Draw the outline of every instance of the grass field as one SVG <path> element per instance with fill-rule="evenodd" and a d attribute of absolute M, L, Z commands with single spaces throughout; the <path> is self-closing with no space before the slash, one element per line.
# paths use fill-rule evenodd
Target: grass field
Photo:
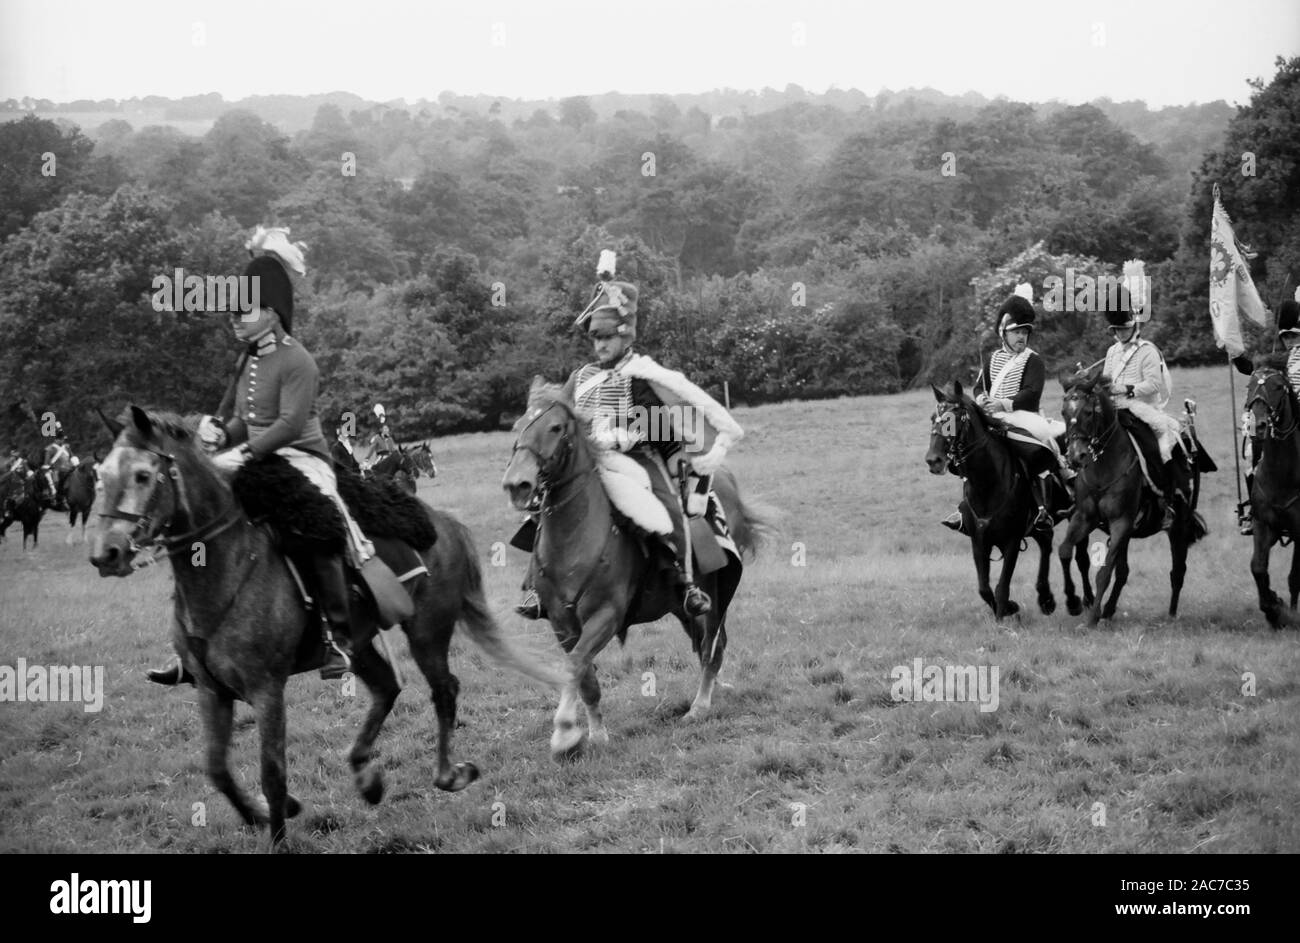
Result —
<path fill-rule="evenodd" d="M 638 627 L 598 659 L 611 742 L 567 766 L 552 762 L 547 746 L 554 703 L 549 694 L 491 666 L 459 635 L 452 662 L 463 686 L 455 758 L 476 762 L 485 778 L 460 794 L 442 794 L 432 786 L 434 718 L 426 687 L 403 648 L 399 653 L 408 684 L 378 744 L 389 795 L 372 809 L 354 793 L 345 757 L 365 703 L 310 675 L 289 685 L 289 782 L 307 808 L 290 823 L 290 848 L 304 852 L 524 851 L 759 852 L 1300 852 L 1300 647 L 1295 631 L 1271 632 L 1259 613 L 1249 569 L 1250 544 L 1233 527 L 1232 429 L 1225 368 L 1175 371 L 1175 394 L 1199 399 L 1202 436 L 1224 471 L 1206 480 L 1201 505 L 1213 534 L 1192 549 L 1179 619 L 1168 621 L 1168 543 L 1161 537 L 1135 543 L 1131 577 L 1114 624 L 1088 630 L 1064 611 L 1056 562 L 1052 579 L 1061 607 L 1049 618 L 1033 606 L 1033 551 L 1022 559 L 1012 590 L 1026 610 L 1022 621 L 998 627 L 977 596 L 967 542 L 936 523 L 957 501 L 958 479 L 930 477 L 923 463 L 933 399 L 929 392 L 736 410 L 748 433 L 732 462 L 747 493 L 783 509 L 783 534 L 750 566 L 732 611 L 727 659 L 711 718 L 690 725 L 681 720 L 699 677 L 686 638 L 675 622 Z M 0 851 L 249 852 L 263 845 L 206 782 L 194 689 L 163 689 L 145 682 L 142 671 L 169 658 L 170 575 L 162 565 L 122 580 L 98 578 L 81 547 L 64 546 L 65 522 L 47 515 L 41 549 L 23 554 L 14 536 L 0 547 L 0 663 L 104 665 L 107 696 L 98 714 L 74 704 L 0 703 Z M 493 544 L 506 541 L 518 521 L 498 486 L 511 441 L 502 433 L 447 438 L 436 443 L 440 479 L 421 484 L 421 496 L 470 523 L 479 543 L 492 605 L 509 630 L 535 649 L 557 651 L 546 626 L 513 616 L 525 559 L 513 549 L 494 567 Z M 890 698 L 892 667 L 925 664 L 999 667 L 998 710 L 982 713 L 974 703 L 899 703 Z M 257 743 L 250 709 L 239 708 L 233 759 L 236 775 L 256 789 Z M 1045 411 L 1059 415 L 1060 388 L 1050 382 Z M 1290 550 L 1272 568 L 1284 585 Z"/>

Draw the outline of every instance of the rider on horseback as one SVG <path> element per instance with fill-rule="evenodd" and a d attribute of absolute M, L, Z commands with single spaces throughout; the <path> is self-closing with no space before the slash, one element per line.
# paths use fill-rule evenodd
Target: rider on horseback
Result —
<path fill-rule="evenodd" d="M 67 476 L 72 467 L 71 461 L 72 455 L 61 423 L 56 422 L 54 440 L 44 448 L 42 469 L 47 479 L 54 504 L 56 508 L 62 503 L 63 491 Z"/>
<path fill-rule="evenodd" d="M 1045 367 L 1041 356 L 1027 345 L 1037 315 L 1032 303 L 1032 286 L 1021 282 L 998 310 L 998 331 L 1003 344 L 983 366 L 974 388 L 979 391 L 976 400 L 988 416 L 1007 424 L 1007 445 L 1020 457 L 1029 473 L 1031 487 L 1039 510 L 1033 528 L 1051 528 L 1056 519 L 1064 515 L 1070 503 L 1063 464 L 1056 439 L 1064 430 L 1060 423 L 1041 416 L 1040 403 L 1045 381 Z M 966 533 L 961 510 L 941 523 L 959 532 Z M 1053 501 L 1051 490 L 1053 481 L 1059 485 L 1059 496 Z"/>
<path fill-rule="evenodd" d="M 654 495 L 666 506 L 673 524 L 673 533 L 654 539 L 659 552 L 659 566 L 681 595 L 686 613 L 693 618 L 709 613 L 712 602 L 685 571 L 687 530 L 685 516 L 702 514 L 709 499 L 712 474 L 718 469 L 728 448 L 744 433 L 722 406 L 678 372 L 669 370 L 632 350 L 636 340 L 638 289 L 628 282 L 614 281 L 615 253 L 603 250 L 597 270 L 600 280 L 590 303 L 574 324 L 585 325 L 597 359 L 572 372 L 564 391 L 579 410 L 591 416 L 591 439 L 599 448 L 624 452 L 647 471 Z M 527 618 L 542 618 L 545 614 L 529 580 L 526 601 L 515 610 Z M 693 440 L 684 420 L 689 416 L 704 419 L 714 432 L 711 443 L 704 436 Z M 535 526 L 530 518 L 511 543 L 531 550 Z M 687 508 L 682 508 L 678 488 L 682 475 L 695 476 Z M 707 448 L 706 452 L 689 456 L 685 452 Z M 643 421 L 649 415 L 666 421 Z"/>
<path fill-rule="evenodd" d="M 1300 394 L 1300 286 L 1295 291 L 1294 300 L 1287 300 L 1279 307 L 1277 315 L 1278 336 L 1287 352 L 1284 371 L 1293 390 Z M 1251 436 L 1251 468 L 1246 475 L 1246 499 L 1239 508 L 1239 525 L 1240 533 L 1248 536 L 1253 534 L 1253 522 L 1250 504 L 1250 496 L 1253 485 L 1255 470 L 1263 451 L 1260 443 Z M 1253 372 L 1253 364 L 1245 362 L 1238 367 L 1245 373 Z"/>
<path fill-rule="evenodd" d="M 1115 407 L 1142 421 L 1156 435 L 1160 461 L 1149 468 L 1150 478 L 1165 493 L 1163 529 L 1168 530 L 1175 520 L 1174 501 L 1190 506 L 1191 484 L 1190 470 L 1185 459 L 1173 457 L 1173 449 L 1179 444 L 1180 428 L 1178 421 L 1163 411 L 1171 396 L 1170 379 L 1162 354 L 1152 342 L 1140 337 L 1141 327 L 1150 317 L 1150 304 L 1141 262 L 1125 263 L 1124 273 L 1130 289 L 1120 287 L 1114 296 L 1102 295 L 1109 330 L 1115 339 L 1104 358 L 1103 374 L 1111 379 L 1111 395 Z"/>
<path fill-rule="evenodd" d="M 356 525 L 339 495 L 327 445 L 315 409 L 319 373 L 313 358 L 292 335 L 293 289 L 286 267 L 305 275 L 301 246 L 288 243 L 288 229 L 264 229 L 259 226 L 246 248 L 261 251 L 246 267 L 244 277 L 258 279 L 260 307 L 245 313 L 230 313 L 235 336 L 248 347 L 239 361 L 239 372 L 219 407 L 220 418 L 205 415 L 198 428 L 198 438 L 209 454 L 226 445 L 236 446 L 214 454 L 212 463 L 231 477 L 247 462 L 274 452 L 282 456 L 312 484 L 332 500 L 346 524 L 353 563 L 359 568 L 375 551 Z M 325 680 L 341 677 L 350 665 L 339 644 L 346 646 L 351 636 L 349 600 L 351 593 L 342 555 L 314 554 L 311 561 L 319 606 L 334 639 L 327 647 L 328 660 L 319 672 Z M 166 669 L 148 672 L 149 679 L 163 685 L 193 680 L 179 663 Z"/>

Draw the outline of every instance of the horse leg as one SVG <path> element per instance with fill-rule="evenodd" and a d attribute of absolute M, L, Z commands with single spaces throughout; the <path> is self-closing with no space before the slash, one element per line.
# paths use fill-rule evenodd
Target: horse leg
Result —
<path fill-rule="evenodd" d="M 996 618 L 998 615 L 998 605 L 991 587 L 989 575 L 991 550 L 984 544 L 971 538 L 972 550 L 977 576 L 978 591 L 980 596 L 990 608 Z"/>
<path fill-rule="evenodd" d="M 995 613 L 999 624 L 1004 618 L 1019 614 L 1020 607 L 1009 595 L 1010 586 L 1019 554 L 1019 540 L 1013 538 L 1001 547 L 1003 559 L 998 582 L 994 591 L 996 606 Z"/>
<path fill-rule="evenodd" d="M 593 717 L 598 730 L 604 726 L 599 709 L 599 685 L 593 672 L 589 670 L 596 656 L 616 633 L 617 623 L 614 606 L 607 602 L 582 622 L 579 634 L 567 633 L 570 648 L 569 656 L 572 667 L 571 679 L 563 686 L 555 717 L 551 746 L 552 757 L 558 760 L 572 759 L 581 754 L 587 734 L 577 722 L 577 703 L 581 694 L 590 721 Z"/>
<path fill-rule="evenodd" d="M 1039 610 L 1044 614 L 1050 615 L 1055 611 L 1056 601 L 1050 587 L 1050 569 L 1052 545 L 1052 533 L 1035 532 L 1034 538 L 1038 546 L 1040 554 L 1036 583 Z"/>
<path fill-rule="evenodd" d="M 1101 609 L 1103 600 L 1115 569 L 1117 561 L 1126 550 L 1132 521 L 1125 519 L 1111 522 L 1111 531 L 1108 549 L 1105 561 L 1098 569 L 1095 591 L 1095 596 L 1088 620 L 1090 626 L 1095 626 L 1102 616 Z M 1113 595 L 1108 605 L 1107 619 L 1112 615 L 1118 598 Z"/>
<path fill-rule="evenodd" d="M 442 613 L 425 615 L 423 599 L 417 598 L 417 611 L 413 629 L 407 632 L 411 653 L 430 686 L 439 728 L 437 754 L 438 770 L 434 784 L 441 790 L 453 792 L 462 790 L 479 778 L 479 769 L 472 763 L 452 763 L 450 758 L 452 737 L 456 726 L 457 700 L 460 686 L 457 677 L 450 671 L 448 651 L 455 625 L 455 617 Z"/>
<path fill-rule="evenodd" d="M 1171 554 L 1171 565 L 1170 578 L 1171 594 L 1169 608 L 1169 618 L 1176 618 L 1179 601 L 1185 578 L 1188 550 L 1192 540 L 1193 528 L 1190 510 L 1184 509 L 1169 531 L 1169 539 Z"/>
<path fill-rule="evenodd" d="M 1289 573 L 1288 586 L 1290 594 L 1290 608 L 1294 610 L 1300 597 L 1300 543 L 1294 543 L 1293 548 L 1292 566 Z M 1292 533 L 1296 533 L 1295 528 Z"/>
<path fill-rule="evenodd" d="M 261 744 L 261 776 L 262 792 L 267 804 L 266 815 L 270 835 L 269 850 L 274 851 L 285 838 L 285 823 L 288 801 L 285 749 L 285 713 L 283 684 L 273 681 L 253 698 Z"/>
<path fill-rule="evenodd" d="M 1081 540 L 1075 549 L 1075 562 L 1080 572 L 1083 595 L 1083 608 L 1091 608 L 1094 600 L 1090 570 L 1091 563 L 1089 552 L 1086 544 Z"/>
<path fill-rule="evenodd" d="M 1086 565 L 1086 548 L 1083 544 L 1089 530 L 1087 520 L 1078 513 L 1071 517 L 1058 552 L 1063 579 L 1067 610 L 1071 616 L 1079 616 L 1084 607 L 1076 593 L 1075 586 L 1070 568 L 1070 559 L 1073 552 L 1077 561 L 1082 557 L 1082 561 L 1079 565 L 1086 602 L 1090 603 L 1091 590 Z"/>
<path fill-rule="evenodd" d="M 1283 615 L 1281 598 L 1271 590 L 1269 571 L 1269 559 L 1271 547 L 1274 541 L 1272 529 L 1257 518 L 1254 525 L 1254 550 L 1250 566 L 1257 588 L 1260 609 L 1265 615 L 1270 627 L 1276 629 L 1281 628 Z M 1292 575 L 1296 572 L 1295 558 L 1293 557 Z"/>
<path fill-rule="evenodd" d="M 1127 541 L 1117 557 L 1112 586 L 1109 598 L 1103 608 L 1102 617 L 1106 619 L 1112 619 L 1115 612 L 1121 592 L 1126 584 L 1130 572 L 1128 558 L 1130 543 Z"/>
<path fill-rule="evenodd" d="M 603 715 L 600 709 L 601 689 L 596 676 L 596 667 L 593 663 L 588 665 L 587 670 L 579 681 L 579 692 L 586 712 L 588 724 L 588 738 L 591 743 L 608 744 L 609 736 L 603 720 Z"/>
<path fill-rule="evenodd" d="M 351 657 L 352 670 L 366 685 L 372 697 L 366 716 L 349 752 L 349 762 L 358 792 L 370 804 L 377 804 L 382 798 L 384 790 L 382 772 L 373 761 L 372 749 L 385 720 L 392 709 L 400 689 L 392 668 L 378 653 L 372 643 L 357 646 Z"/>
<path fill-rule="evenodd" d="M 713 601 L 713 608 L 707 615 L 696 621 L 696 626 L 704 628 L 698 642 L 698 653 L 701 669 L 701 678 L 694 700 L 684 719 L 691 720 L 701 718 L 710 710 L 712 696 L 723 662 L 727 640 L 726 631 L 726 613 L 740 582 L 740 571 L 735 563 L 718 571 L 709 588 L 709 594 Z M 683 625 L 695 641 L 696 635 L 684 620 Z"/>
<path fill-rule="evenodd" d="M 246 824 L 250 826 L 260 824 L 256 811 L 230 772 L 228 764 L 228 752 L 233 723 L 233 699 L 200 686 L 199 691 L 200 710 L 206 735 L 206 765 L 209 778 L 217 790 L 225 796 Z"/>

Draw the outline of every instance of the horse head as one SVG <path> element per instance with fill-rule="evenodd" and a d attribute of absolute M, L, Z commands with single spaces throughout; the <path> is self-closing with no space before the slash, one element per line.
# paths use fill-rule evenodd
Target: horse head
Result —
<path fill-rule="evenodd" d="M 127 576 L 136 569 L 135 558 L 139 552 L 171 548 L 200 535 L 199 531 L 174 535 L 200 526 L 195 517 L 202 517 L 207 504 L 234 501 L 223 479 L 197 447 L 194 432 L 196 424 L 168 413 L 150 413 L 132 404 L 117 421 L 104 419 L 116 438 L 113 447 L 101 464 L 100 473 L 104 490 L 102 510 L 92 542 L 90 560 L 103 576 Z"/>
<path fill-rule="evenodd" d="M 961 476 L 963 463 L 985 438 L 985 419 L 975 402 L 963 388 L 960 382 L 954 381 L 952 391 L 947 392 L 931 385 L 938 405 L 931 417 L 931 431 L 930 446 L 924 458 L 932 475 L 942 475 L 946 470 Z"/>
<path fill-rule="evenodd" d="M 1097 369 L 1060 378 L 1065 391 L 1061 412 L 1067 428 L 1066 460 L 1072 468 L 1080 468 L 1085 460 L 1096 461 L 1117 427 L 1117 418 L 1109 394 L 1110 378 Z"/>
<path fill-rule="evenodd" d="M 435 478 L 437 473 L 429 442 L 425 442 L 407 452 L 416 470 L 421 473 L 425 474 L 431 478 Z"/>
<path fill-rule="evenodd" d="M 1273 439 L 1289 438 L 1295 431 L 1297 416 L 1300 411 L 1295 394 L 1286 375 L 1279 366 L 1270 364 L 1259 367 L 1251 375 L 1247 388 L 1246 410 L 1251 413 L 1252 423 L 1251 437 L 1265 437 Z"/>
<path fill-rule="evenodd" d="M 563 483 L 585 440 L 574 405 L 565 395 L 561 386 L 547 383 L 540 377 L 536 377 L 530 389 L 527 408 L 514 426 L 515 440 L 502 483 L 516 509 L 525 510 L 538 493 Z"/>

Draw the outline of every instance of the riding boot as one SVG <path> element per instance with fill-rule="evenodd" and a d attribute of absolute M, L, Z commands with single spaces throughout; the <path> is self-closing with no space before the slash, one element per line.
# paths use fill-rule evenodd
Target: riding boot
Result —
<path fill-rule="evenodd" d="M 1250 496 L 1253 485 L 1254 476 L 1252 472 L 1248 472 L 1245 476 L 1246 482 L 1246 500 L 1238 504 L 1237 508 L 1239 531 L 1240 535 L 1249 536 L 1253 535 L 1253 519 Z"/>
<path fill-rule="evenodd" d="M 685 572 L 681 559 L 677 552 L 672 534 L 660 537 L 656 542 L 659 549 L 659 568 L 673 588 L 674 593 L 680 593 L 686 614 L 692 618 L 705 615 L 711 611 L 712 603 L 710 597 L 691 580 Z"/>
<path fill-rule="evenodd" d="M 176 659 L 171 665 L 161 669 L 151 669 L 147 671 L 147 678 L 152 682 L 166 686 L 173 686 L 184 683 L 194 685 L 196 682 L 194 676 L 187 671 L 180 660 Z"/>
<path fill-rule="evenodd" d="M 351 593 L 342 555 L 313 555 L 312 560 L 318 609 L 328 626 L 329 631 L 325 638 L 326 646 L 326 660 L 320 669 L 320 677 L 325 680 L 334 680 L 342 677 L 351 667 L 349 652 L 351 637 L 351 622 L 349 606 Z"/>
<path fill-rule="evenodd" d="M 1037 514 L 1031 526 L 1031 530 L 1038 531 L 1051 531 L 1054 521 L 1049 509 L 1047 490 L 1048 485 L 1046 476 L 1047 472 L 1030 478 L 1031 490 L 1037 503 Z"/>
<path fill-rule="evenodd" d="M 1164 465 L 1166 486 L 1165 490 L 1164 515 L 1162 522 L 1161 530 L 1168 531 L 1176 520 L 1178 504 L 1189 508 L 1190 502 L 1183 469 L 1176 458 L 1172 458 Z"/>

